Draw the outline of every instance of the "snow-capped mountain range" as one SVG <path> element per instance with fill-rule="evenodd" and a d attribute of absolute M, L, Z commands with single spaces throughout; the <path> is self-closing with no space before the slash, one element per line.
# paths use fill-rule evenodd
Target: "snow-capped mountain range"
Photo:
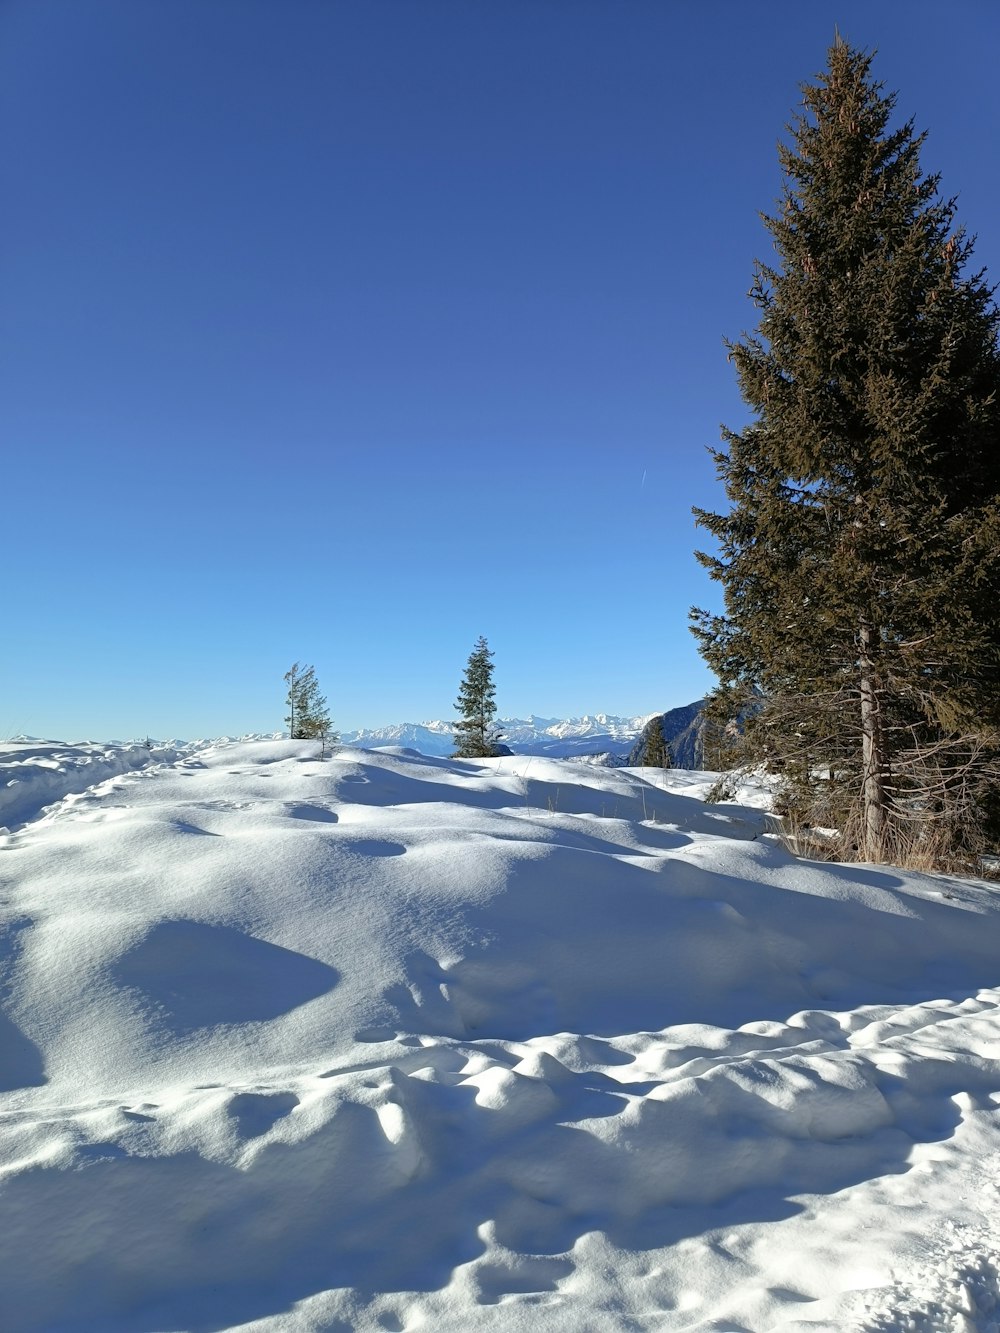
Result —
<path fill-rule="evenodd" d="M 698 768 L 701 758 L 697 730 L 703 699 L 662 713 L 655 712 L 628 717 L 600 712 L 567 719 L 539 717 L 498 719 L 502 741 L 514 754 L 583 759 L 612 766 L 642 763 L 640 738 L 647 723 L 654 717 L 661 717 L 675 767 Z M 370 750 L 388 747 L 410 748 L 430 757 L 448 757 L 454 750 L 453 722 L 432 720 L 420 723 L 406 722 L 340 732 L 341 744 Z M 171 759 L 212 745 L 234 741 L 252 742 L 283 739 L 288 733 L 276 731 L 195 739 L 120 740 L 103 743 L 115 749 L 114 764 L 119 764 L 119 750 L 132 748 L 145 764 L 150 750 L 159 759 Z M 66 745 L 20 734 L 8 740 L 13 746 L 28 743 L 57 748 L 62 756 Z M 125 768 L 140 766 L 130 761 Z M 80 742 L 86 746 L 98 743 Z"/>
<path fill-rule="evenodd" d="M 602 712 L 577 718 L 563 719 L 538 717 L 498 719 L 498 726 L 504 742 L 514 753 L 547 756 L 553 758 L 581 757 L 602 754 L 624 756 L 632 747 L 646 722 L 654 713 L 627 718 Z M 343 743 L 369 749 L 387 746 L 404 746 L 432 756 L 446 756 L 454 750 L 453 723 L 439 720 L 418 723 L 409 722 L 342 732 Z"/>

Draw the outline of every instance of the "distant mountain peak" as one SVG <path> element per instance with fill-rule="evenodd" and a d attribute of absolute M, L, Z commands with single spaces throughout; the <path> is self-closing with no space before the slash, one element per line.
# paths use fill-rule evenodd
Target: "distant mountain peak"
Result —
<path fill-rule="evenodd" d="M 562 719 L 532 715 L 527 718 L 499 718 L 498 725 L 505 743 L 515 754 L 542 755 L 554 758 L 592 758 L 600 755 L 606 763 L 623 762 L 633 749 L 647 722 L 658 713 L 653 712 L 630 716 L 620 716 L 603 711 Z M 429 755 L 443 756 L 452 753 L 453 723 L 435 719 L 416 723 L 406 722 L 342 732 L 342 741 L 346 744 L 371 749 L 387 746 L 405 746 Z M 693 715 L 700 709 L 700 701 L 682 710 Z"/>

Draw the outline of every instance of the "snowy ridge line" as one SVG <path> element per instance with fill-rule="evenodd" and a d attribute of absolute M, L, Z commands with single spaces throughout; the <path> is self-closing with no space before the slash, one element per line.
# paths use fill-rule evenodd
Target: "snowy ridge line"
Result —
<path fill-rule="evenodd" d="M 144 744 L 102 745 L 90 743 L 75 745 L 35 741 L 28 743 L 11 742 L 0 747 L 0 831 L 12 832 L 27 823 L 43 817 L 66 798 L 83 794 L 111 779 L 174 761 L 180 756 L 176 749 L 156 745 L 150 748 Z"/>
<path fill-rule="evenodd" d="M 14 832 L 21 826 L 47 815 L 51 808 L 70 796 L 79 796 L 113 778 L 171 763 L 197 752 L 233 742 L 229 737 L 192 740 L 83 742 L 71 743 L 19 735 L 0 745 L 0 831 Z M 240 741 L 278 740 L 282 733 L 241 736 Z"/>

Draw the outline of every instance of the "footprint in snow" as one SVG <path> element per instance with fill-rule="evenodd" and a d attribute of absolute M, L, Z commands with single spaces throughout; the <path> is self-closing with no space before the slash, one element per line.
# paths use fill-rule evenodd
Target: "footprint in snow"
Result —
<path fill-rule="evenodd" d="M 254 808 L 255 802 L 248 802 L 221 800 L 216 800 L 195 803 L 196 808 L 225 811 L 238 811 Z"/>
<path fill-rule="evenodd" d="M 391 857 L 404 855 L 407 849 L 404 845 L 387 840 L 377 839 L 357 839 L 340 844 L 349 852 L 370 857 Z"/>
<path fill-rule="evenodd" d="M 290 804 L 285 807 L 288 817 L 309 821 L 328 823 L 338 823 L 338 814 L 326 807 L 313 804 Z"/>
<path fill-rule="evenodd" d="M 396 1029 L 383 1026 L 374 1026 L 357 1031 L 354 1035 L 354 1040 L 359 1043 L 374 1044 L 395 1040 L 397 1034 Z M 338 1073 L 341 1071 L 331 1071 L 331 1073 Z M 324 1077 L 329 1075 L 320 1075 Z"/>
<path fill-rule="evenodd" d="M 234 1095 L 227 1104 L 226 1111 L 233 1121 L 240 1136 L 245 1139 L 260 1137 L 268 1132 L 278 1120 L 288 1115 L 299 1103 L 299 1098 L 290 1092 L 267 1094 L 244 1093 Z"/>
<path fill-rule="evenodd" d="M 475 1279 L 478 1289 L 476 1297 L 479 1304 L 499 1304 L 502 1297 L 509 1294 L 541 1293 L 554 1291 L 558 1282 L 573 1272 L 574 1264 L 569 1260 L 519 1256 L 512 1264 L 484 1263 L 475 1270 Z"/>

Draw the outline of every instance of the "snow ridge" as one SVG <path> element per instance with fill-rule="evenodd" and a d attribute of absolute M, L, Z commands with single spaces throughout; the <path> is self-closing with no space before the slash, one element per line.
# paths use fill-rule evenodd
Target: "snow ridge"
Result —
<path fill-rule="evenodd" d="M 89 742 L 69 744 L 26 738 L 18 738 L 0 746 L 0 832 L 36 818 L 48 807 L 68 797 L 130 772 L 175 760 L 180 752 L 173 744 L 158 743 L 148 746 L 142 742 L 104 744 Z"/>

